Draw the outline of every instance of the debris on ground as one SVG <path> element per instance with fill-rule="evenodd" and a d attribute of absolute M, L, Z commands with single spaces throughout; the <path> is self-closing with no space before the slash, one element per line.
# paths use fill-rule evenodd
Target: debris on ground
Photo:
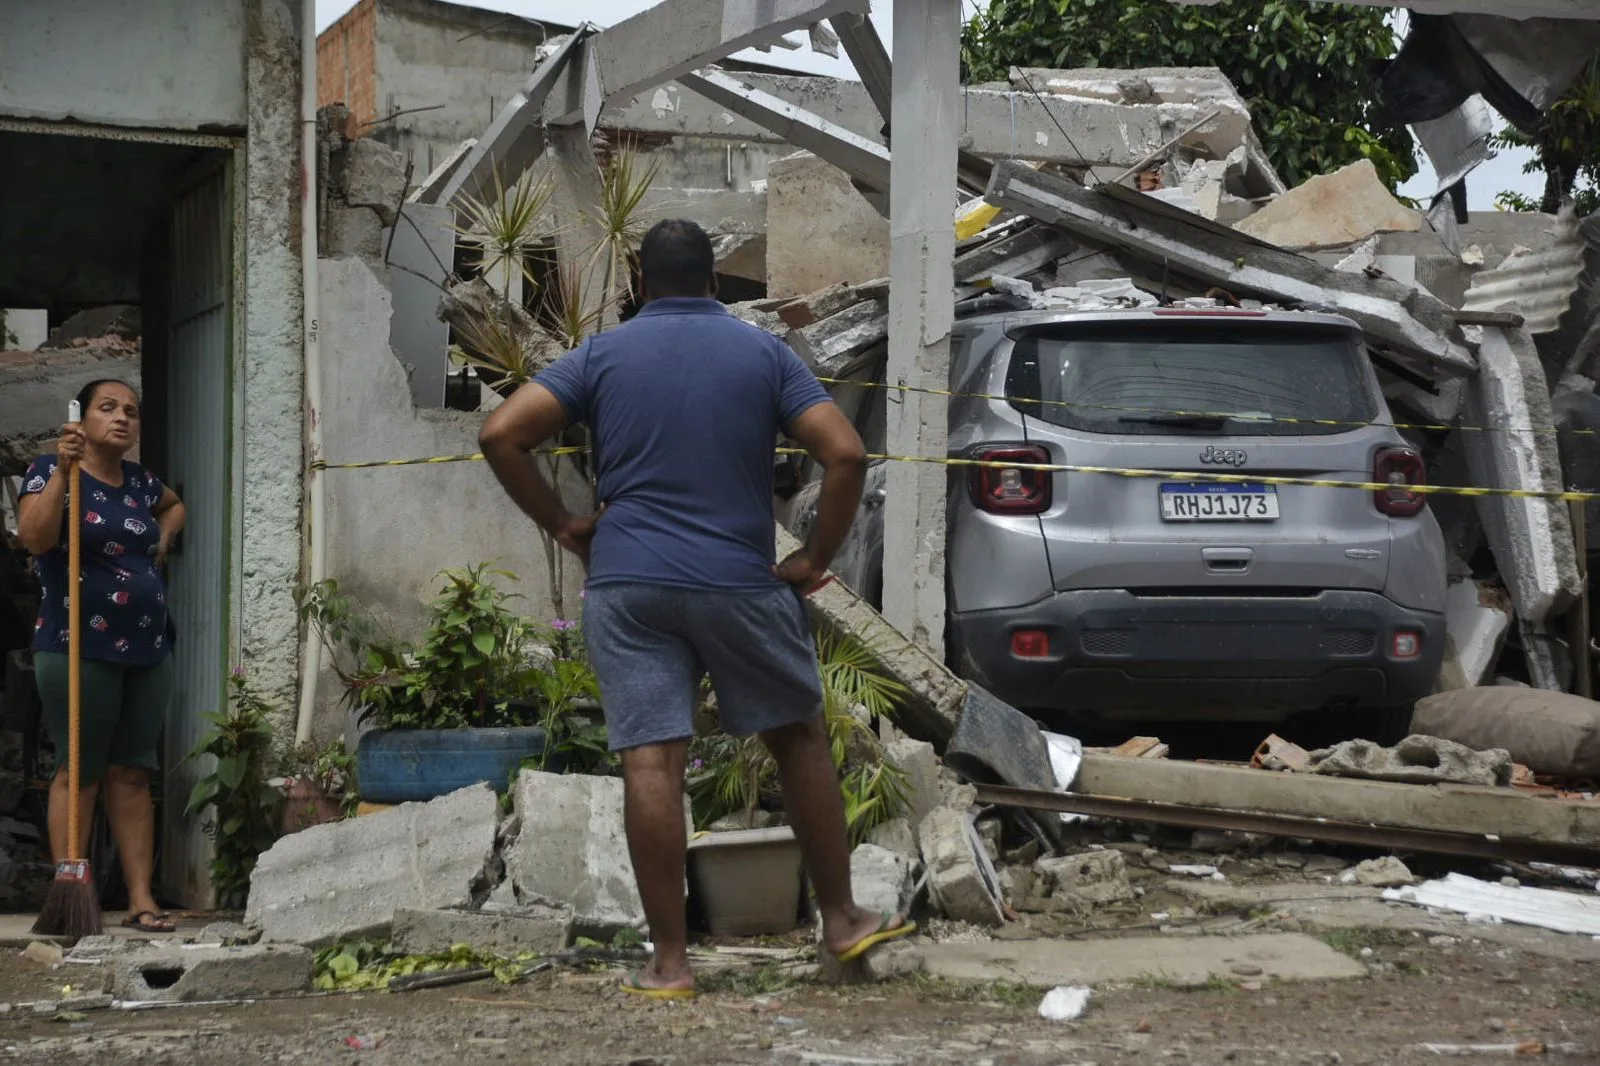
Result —
<path fill-rule="evenodd" d="M 1081 1017 L 1088 1005 L 1091 995 L 1090 988 L 1079 986 L 1057 986 L 1049 991 L 1044 997 L 1038 1008 L 1040 1017 L 1050 1021 L 1071 1021 Z"/>
<path fill-rule="evenodd" d="M 40 941 L 33 941 L 28 944 L 21 953 L 21 957 L 43 966 L 52 967 L 60 965 L 64 959 L 64 953 L 61 947 L 57 944 Z"/>
<path fill-rule="evenodd" d="M 1468 921 L 1506 921 L 1569 933 L 1577 933 L 1600 937 L 1600 895 L 1587 896 L 1556 890 L 1489 883 L 1461 873 L 1450 873 L 1444 878 L 1409 887 L 1387 889 L 1383 899 L 1464 914 Z"/>
<path fill-rule="evenodd" d="M 1457 783 L 1493 787 L 1510 786 L 1512 778 L 1511 755 L 1503 749 L 1476 751 L 1462 744 L 1429 736 L 1412 735 L 1390 748 L 1365 740 L 1353 740 L 1311 753 L 1305 771 L 1315 774 L 1419 784 Z"/>
<path fill-rule="evenodd" d="M 1351 882 L 1373 887 L 1388 888 L 1413 884 L 1415 878 L 1405 863 L 1395 856 L 1384 856 L 1380 858 L 1361 861 L 1348 875 Z"/>
<path fill-rule="evenodd" d="M 316 946 L 344 939 L 387 936 L 397 908 L 461 907 L 482 899 L 494 879 L 489 868 L 496 857 L 496 834 L 499 823 L 498 798 L 484 783 L 423 803 L 405 803 L 374 814 L 312 827 L 282 837 L 259 859 L 252 876 L 244 922 L 261 930 L 264 943 L 285 942 Z"/>

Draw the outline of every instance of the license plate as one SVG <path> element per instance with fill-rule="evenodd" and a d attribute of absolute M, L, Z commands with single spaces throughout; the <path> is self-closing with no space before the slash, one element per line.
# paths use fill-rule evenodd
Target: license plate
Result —
<path fill-rule="evenodd" d="M 1160 487 L 1161 518 L 1165 521 L 1274 521 L 1280 517 L 1278 497 L 1274 486 L 1254 483 L 1163 483 Z"/>

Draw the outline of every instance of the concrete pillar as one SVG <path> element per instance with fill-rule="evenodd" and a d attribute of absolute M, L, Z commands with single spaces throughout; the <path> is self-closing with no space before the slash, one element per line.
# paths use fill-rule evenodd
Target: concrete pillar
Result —
<path fill-rule="evenodd" d="M 956 192 L 960 94 L 959 83 L 960 0 L 925 0 L 895 5 L 891 122 L 891 280 L 887 382 L 931 388 L 948 388 L 949 339 L 953 318 L 954 211 Z M 901 632 L 942 658 L 945 608 L 945 504 L 947 468 L 934 464 L 890 462 L 885 515 L 884 614 Z M 944 398 L 908 391 L 889 394 L 888 451 L 894 455 L 943 457 L 947 448 L 947 407 Z"/>

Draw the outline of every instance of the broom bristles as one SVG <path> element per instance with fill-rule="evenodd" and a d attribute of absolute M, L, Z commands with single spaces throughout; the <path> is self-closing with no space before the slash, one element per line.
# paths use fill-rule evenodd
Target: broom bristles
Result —
<path fill-rule="evenodd" d="M 102 915 L 88 862 L 84 860 L 74 860 L 58 864 L 55 878 L 51 884 L 32 930 L 35 935 L 62 936 L 74 939 L 100 934 L 103 930 Z"/>

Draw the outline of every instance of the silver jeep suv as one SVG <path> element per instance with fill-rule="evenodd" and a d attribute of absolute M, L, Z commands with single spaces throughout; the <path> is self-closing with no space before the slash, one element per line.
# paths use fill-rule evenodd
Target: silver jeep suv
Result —
<path fill-rule="evenodd" d="M 1444 651 L 1445 546 L 1424 496 L 1407 490 L 1426 477 L 1421 457 L 1395 430 L 1357 325 L 1339 316 L 1299 312 L 1158 308 L 1086 312 L 1032 311 L 982 314 L 957 321 L 952 354 L 950 406 L 950 455 L 1019 465 L 952 470 L 948 508 L 948 644 L 951 666 L 1008 702 L 1046 720 L 1279 720 L 1303 711 L 1379 711 L 1381 733 L 1404 729 L 1413 701 L 1431 691 Z M 847 582 L 874 599 L 882 585 L 881 499 L 873 490 L 837 568 Z M 1374 482 L 1394 486 L 1383 491 L 1190 480 L 1190 472 Z M 1165 478 L 1029 470 L 1039 463 L 1175 471 Z"/>

